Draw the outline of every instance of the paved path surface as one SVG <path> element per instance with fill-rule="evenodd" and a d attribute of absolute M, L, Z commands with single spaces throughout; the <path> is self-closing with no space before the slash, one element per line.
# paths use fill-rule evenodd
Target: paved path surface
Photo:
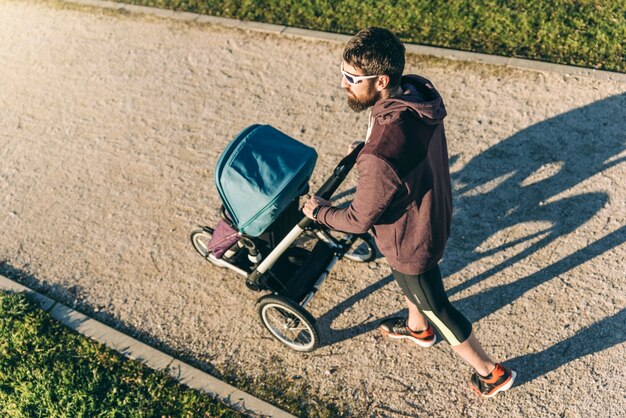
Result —
<path fill-rule="evenodd" d="M 221 150 L 238 131 L 252 123 L 269 123 L 315 147 L 321 155 L 312 182 L 318 187 L 350 142 L 364 134 L 366 115 L 350 113 L 339 85 L 340 44 L 217 26 L 40 3 L 1 0 L 0 5 L 0 227 L 0 273 L 212 372 L 225 373 L 235 369 L 255 378 L 279 377 L 356 416 L 621 416 L 626 415 L 624 358 L 626 354 L 624 272 L 626 253 L 626 136 L 626 86 L 625 82 L 410 56 L 407 68 L 432 80 L 445 98 L 449 113 L 447 123 L 456 205 L 454 229 L 442 267 L 452 301 L 471 319 L 488 352 L 519 371 L 518 385 L 504 395 L 487 402 L 476 398 L 465 385 L 470 371 L 443 342 L 428 350 L 383 340 L 376 331 L 378 319 L 403 312 L 402 299 L 382 258 L 367 266 L 340 262 L 309 308 L 320 324 L 324 346 L 309 355 L 290 352 L 270 338 L 257 318 L 254 305 L 258 295 L 247 290 L 241 278 L 203 263 L 188 243 L 188 232 L 198 224 L 216 222 L 218 199 L 212 183 L 212 169 Z M 348 199 L 354 175 L 345 187 Z"/>

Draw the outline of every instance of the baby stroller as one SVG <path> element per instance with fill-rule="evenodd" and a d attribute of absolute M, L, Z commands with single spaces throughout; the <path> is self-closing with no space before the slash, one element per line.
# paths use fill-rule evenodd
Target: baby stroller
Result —
<path fill-rule="evenodd" d="M 299 208 L 299 198 L 308 192 L 308 183 L 317 158 L 316 151 L 268 125 L 252 125 L 241 132 L 227 147 L 218 160 L 215 172 L 215 182 L 222 201 L 221 219 L 215 228 L 206 226 L 191 232 L 191 242 L 201 256 L 214 265 L 230 269 L 245 277 L 247 287 L 254 291 L 268 292 L 257 301 L 257 311 L 264 325 L 276 339 L 292 349 L 305 352 L 313 351 L 319 345 L 319 334 L 314 318 L 305 308 L 325 280 L 335 263 L 343 258 L 358 262 L 368 262 L 375 259 L 376 252 L 372 237 L 368 234 L 339 234 L 303 216 Z M 340 161 L 333 173 L 315 194 L 326 199 L 330 198 L 351 170 L 362 145 Z"/>

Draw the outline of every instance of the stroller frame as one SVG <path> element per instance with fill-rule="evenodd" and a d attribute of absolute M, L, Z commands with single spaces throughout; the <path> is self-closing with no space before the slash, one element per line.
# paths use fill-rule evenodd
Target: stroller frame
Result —
<path fill-rule="evenodd" d="M 269 290 L 271 292 L 257 300 L 257 310 L 264 325 L 277 340 L 295 350 L 308 352 L 315 349 L 319 343 L 319 333 L 313 317 L 304 309 L 324 283 L 334 265 L 344 257 L 356 262 L 368 262 L 375 259 L 376 251 L 372 237 L 368 234 L 354 234 L 346 233 L 340 238 L 331 235 L 328 228 L 304 216 L 285 234 L 279 234 L 277 243 L 270 242 L 270 251 L 261 258 L 261 246 L 269 244 L 262 239 L 240 234 L 240 239 L 228 250 L 223 258 L 218 259 L 207 250 L 207 242 L 213 234 L 213 229 L 207 226 L 192 232 L 191 239 L 196 250 L 208 261 L 217 266 L 227 268 L 246 278 L 246 286 L 253 291 Z M 351 170 L 363 145 L 362 143 L 348 155 L 342 159 L 331 175 L 315 194 L 324 199 L 330 199 Z M 318 240 L 314 248 L 310 251 L 293 245 L 305 233 L 313 233 Z M 291 217 L 300 215 L 296 199 L 291 206 Z M 222 218 L 228 222 L 228 217 L 222 206 Z M 285 260 L 296 259 L 295 264 Z"/>

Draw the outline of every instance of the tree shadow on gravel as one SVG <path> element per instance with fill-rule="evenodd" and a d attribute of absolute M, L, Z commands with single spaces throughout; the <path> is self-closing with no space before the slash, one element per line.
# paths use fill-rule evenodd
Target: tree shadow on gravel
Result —
<path fill-rule="evenodd" d="M 623 128 L 626 124 L 626 94 L 622 94 L 570 111 L 527 128 L 480 154 L 452 176 L 457 197 L 454 228 L 443 269 L 447 275 L 459 273 L 470 264 L 490 258 L 500 261 L 484 272 L 466 279 L 460 284 L 448 289 L 450 296 L 491 278 L 511 266 L 523 262 L 530 256 L 562 237 L 570 234 L 591 219 L 610 202 L 606 192 L 585 192 L 565 197 L 562 194 L 612 167 L 626 162 L 626 134 Z M 458 301 L 457 306 L 472 322 L 479 320 L 514 301 L 536 286 L 560 276 L 626 241 L 626 229 L 622 227 L 560 259 L 550 260 L 541 270 L 503 285 L 495 286 Z M 481 250 L 481 246 L 499 235 L 495 248 Z M 506 255 L 506 250 L 513 250 L 514 255 Z"/>
<path fill-rule="evenodd" d="M 568 191 L 602 172 L 626 161 L 626 132 L 626 93 L 602 100 L 543 121 L 527 128 L 493 146 L 474 158 L 459 170 L 452 173 L 454 202 L 453 231 L 442 265 L 443 275 L 461 274 L 470 265 L 484 260 L 492 266 L 480 274 L 466 278 L 463 282 L 448 289 L 449 297 L 488 280 L 506 269 L 519 263 L 585 224 L 610 202 L 608 193 L 595 191 L 563 196 Z M 518 299 L 530 290 L 558 276 L 564 277 L 569 271 L 626 242 L 626 225 L 560 259 L 550 260 L 539 271 L 487 289 L 455 302 L 456 306 L 474 323 Z M 394 280 L 388 276 L 360 291 L 320 317 L 319 321 L 327 346 L 375 329 L 380 318 L 341 331 L 329 328 L 334 319 L 359 300 Z M 526 370 L 530 368 L 526 361 L 538 363 L 566 345 L 581 356 L 595 352 L 624 341 L 623 332 L 603 342 L 590 343 L 581 337 L 573 337 L 539 354 L 521 357 L 510 362 L 513 366 Z M 577 357 L 572 353 L 557 364 L 548 362 L 538 369 L 553 369 Z M 623 312 L 600 323 L 610 325 L 623 318 Z M 595 325 L 580 333 L 587 335 L 602 325 Z"/>
<path fill-rule="evenodd" d="M 507 361 L 507 366 L 519 371 L 516 381 L 517 386 L 522 385 L 548 373 L 576 359 L 608 349 L 626 341 L 626 331 L 624 327 L 626 320 L 626 309 L 623 309 L 616 314 L 601 320 L 583 329 L 573 336 L 557 343 L 541 352 L 524 355 Z"/>

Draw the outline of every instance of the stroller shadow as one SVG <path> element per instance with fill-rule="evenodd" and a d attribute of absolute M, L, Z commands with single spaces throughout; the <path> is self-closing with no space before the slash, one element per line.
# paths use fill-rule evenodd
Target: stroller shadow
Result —
<path fill-rule="evenodd" d="M 362 299 L 394 281 L 392 274 L 388 276 L 365 288 L 359 291 L 330 310 L 317 318 L 316 323 L 320 332 L 322 333 L 321 345 L 323 346 L 335 344 L 362 334 L 372 331 L 377 328 L 379 323 L 382 318 L 374 318 L 373 320 L 361 323 L 348 328 L 337 330 L 331 328 L 332 323 L 347 309 L 355 304 Z"/>
<path fill-rule="evenodd" d="M 450 296 L 493 278 L 504 270 L 525 261 L 534 254 L 575 231 L 588 222 L 610 203 L 608 193 L 600 191 L 570 193 L 573 189 L 597 175 L 626 161 L 626 132 L 626 94 L 620 94 L 562 114 L 526 128 L 486 150 L 458 170 L 452 172 L 454 202 L 453 229 L 442 265 L 444 275 L 461 274 L 467 266 L 488 259 L 493 266 L 480 274 L 466 277 L 463 282 L 448 289 Z M 473 322 L 481 319 L 518 299 L 530 290 L 558 276 L 567 281 L 567 272 L 626 242 L 626 225 L 580 248 L 556 261 L 548 260 L 541 270 L 503 285 L 494 286 L 455 302 L 455 306 Z M 521 357 L 511 361 L 512 366 L 522 370 L 537 369 L 538 373 L 525 377 L 531 380 L 546 371 L 552 370 L 574 359 L 606 348 L 624 341 L 624 332 L 617 332 L 607 340 L 590 343 L 585 336 L 599 332 L 606 326 L 610 328 L 624 320 L 622 311 L 617 315 L 601 321 L 579 334 L 540 353 Z M 343 330 L 330 330 L 332 321 L 357 301 L 389 284 L 393 277 L 388 276 L 343 301 L 320 318 L 320 328 L 328 328 L 326 344 L 333 344 L 374 329 L 381 318 Z M 571 353 L 564 358 L 545 362 L 550 356 L 566 347 Z M 459 156 L 451 156 L 451 164 L 455 163 Z M 531 363 L 542 364 L 536 368 Z"/>

